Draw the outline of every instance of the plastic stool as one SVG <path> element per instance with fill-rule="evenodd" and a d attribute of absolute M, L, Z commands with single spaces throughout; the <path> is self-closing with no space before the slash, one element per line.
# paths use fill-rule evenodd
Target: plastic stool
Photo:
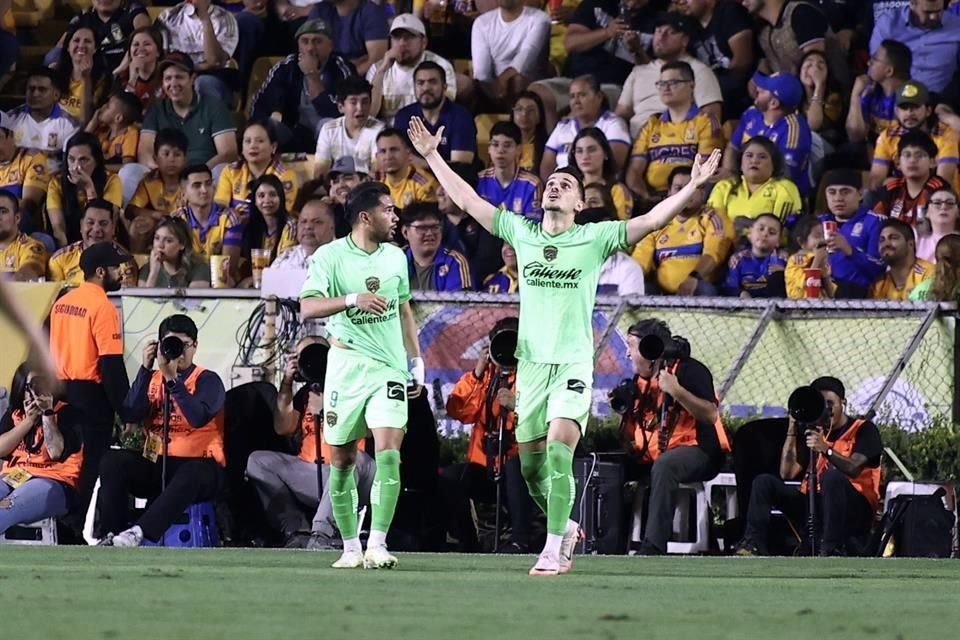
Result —
<path fill-rule="evenodd" d="M 707 552 L 709 548 L 709 524 L 710 512 L 707 494 L 703 483 L 683 483 L 679 486 L 673 524 L 674 537 L 679 539 L 675 542 L 670 540 L 667 544 L 667 553 L 680 554 L 693 554 Z M 695 501 L 696 537 L 693 541 L 688 540 L 690 512 L 688 496 L 690 492 L 694 493 Z"/>
<path fill-rule="evenodd" d="M 217 525 L 215 508 L 212 502 L 200 502 L 192 505 L 166 530 L 161 541 L 156 544 L 144 539 L 143 546 L 161 546 L 179 548 L 202 548 L 219 546 L 219 533 Z"/>
<path fill-rule="evenodd" d="M 15 525 L 0 535 L 0 544 L 37 545 L 51 546 L 58 544 L 57 529 L 57 523 L 55 518 L 49 518 L 33 523 Z"/>

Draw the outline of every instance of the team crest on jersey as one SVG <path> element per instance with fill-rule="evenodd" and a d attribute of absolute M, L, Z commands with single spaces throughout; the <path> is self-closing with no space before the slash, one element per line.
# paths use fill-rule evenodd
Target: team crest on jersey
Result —
<path fill-rule="evenodd" d="M 370 277 L 365 280 L 365 285 L 368 291 L 372 293 L 376 293 L 379 289 L 381 284 L 379 278 L 375 277 Z"/>
<path fill-rule="evenodd" d="M 288 192 L 292 190 L 293 189 L 293 185 L 292 181 L 285 181 L 281 184 L 283 184 L 283 189 Z"/>
<path fill-rule="evenodd" d="M 660 134 L 658 133 L 654 133 L 651 137 L 651 143 L 655 144 L 659 142 L 661 138 Z"/>
<path fill-rule="evenodd" d="M 543 256 L 547 261 L 551 261 L 555 260 L 558 254 L 558 248 L 552 245 L 548 245 L 543 248 Z"/>
<path fill-rule="evenodd" d="M 658 244 L 666 244 L 669 240 L 669 235 L 666 233 L 662 233 L 658 239 Z"/>
<path fill-rule="evenodd" d="M 16 265 L 16 255 L 7 255 L 5 258 L 5 264 L 6 268 L 14 268 Z"/>
<path fill-rule="evenodd" d="M 859 222 L 857 222 L 854 226 L 852 231 L 852 235 L 854 236 L 858 236 L 858 237 L 862 234 L 863 228 L 863 224 Z"/>
<path fill-rule="evenodd" d="M 523 207 L 522 198 L 518 197 L 514 199 L 513 206 L 513 210 L 517 212 L 521 211 L 522 207 Z"/>
<path fill-rule="evenodd" d="M 59 147 L 58 140 L 58 133 L 48 133 L 47 148 L 55 148 Z"/>
<path fill-rule="evenodd" d="M 331 427 L 336 426 L 338 419 L 337 414 L 332 411 L 328 411 L 325 416 L 325 425 Z"/>
<path fill-rule="evenodd" d="M 444 264 L 439 266 L 438 270 L 438 274 L 441 278 L 442 277 L 446 276 L 449 271 L 449 269 L 448 265 Z"/>
<path fill-rule="evenodd" d="M 694 128 L 691 126 L 686 129 L 684 140 L 687 142 L 691 142 L 695 141 L 697 137 Z"/>

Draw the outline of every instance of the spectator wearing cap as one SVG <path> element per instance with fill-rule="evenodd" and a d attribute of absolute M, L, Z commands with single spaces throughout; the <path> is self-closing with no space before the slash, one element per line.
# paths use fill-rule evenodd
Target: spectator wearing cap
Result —
<path fill-rule="evenodd" d="M 387 128 L 380 132 L 377 137 L 377 163 L 380 179 L 389 188 L 391 197 L 398 207 L 405 208 L 415 202 L 436 202 L 438 184 L 434 176 L 428 170 L 419 168 L 413 163 L 411 149 L 406 134 L 398 129 Z"/>
<path fill-rule="evenodd" d="M 477 133 L 473 114 L 464 107 L 448 99 L 446 95 L 446 81 L 443 69 L 436 62 L 426 61 L 421 63 L 414 72 L 414 78 L 416 101 L 398 111 L 394 119 L 394 127 L 401 131 L 407 132 L 411 118 L 419 117 L 428 131 L 435 135 L 443 127 L 443 135 L 437 149 L 441 156 L 448 162 L 472 163 L 477 151 Z"/>
<path fill-rule="evenodd" d="M 271 265 L 272 269 L 288 269 L 307 270 L 311 256 L 319 247 L 335 240 L 336 219 L 333 206 L 327 199 L 312 195 L 302 206 L 298 215 L 296 228 L 297 244 L 281 252 Z"/>
<path fill-rule="evenodd" d="M 338 118 L 325 122 L 321 127 L 317 141 L 314 168 L 314 178 L 322 178 L 332 165 L 335 159 L 348 156 L 356 160 L 357 164 L 364 173 L 373 173 L 372 167 L 376 152 L 376 136 L 384 128 L 384 124 L 371 116 L 371 88 L 368 82 L 358 77 L 351 77 L 340 84 L 337 96 L 337 108 L 342 115 Z"/>
<path fill-rule="evenodd" d="M 721 110 L 723 98 L 716 76 L 711 69 L 688 53 L 692 36 L 698 28 L 692 19 L 679 13 L 671 12 L 660 18 L 653 38 L 652 49 L 654 57 L 650 62 L 635 67 L 626 80 L 616 108 L 616 114 L 629 121 L 631 136 L 635 137 L 652 116 L 666 110 L 657 87 L 663 65 L 670 62 L 683 61 L 690 65 L 694 78 L 694 102 L 700 110 L 710 114 L 719 121 L 722 116 Z"/>
<path fill-rule="evenodd" d="M 288 56 L 270 70 L 266 80 L 251 100 L 250 117 L 260 119 L 271 118 L 279 123 L 280 152 L 314 152 L 320 127 L 326 120 L 339 117 L 335 98 L 344 79 L 357 75 L 355 67 L 344 55 L 334 51 L 337 42 L 329 22 L 323 19 L 309 19 L 296 30 L 297 53 Z"/>
<path fill-rule="evenodd" d="M 870 184 L 873 189 L 879 187 L 894 171 L 899 142 L 903 135 L 909 131 L 922 131 L 932 138 L 937 149 L 935 156 L 936 174 L 949 184 L 953 185 L 957 179 L 957 165 L 959 156 L 957 132 L 939 120 L 933 111 L 927 86 L 915 80 L 911 80 L 901 85 L 896 94 L 895 123 L 879 135 L 876 144 L 870 174 Z"/>
<path fill-rule="evenodd" d="M 26 104 L 9 111 L 17 147 L 42 152 L 46 155 L 48 173 L 52 175 L 61 171 L 63 162 L 63 148 L 67 140 L 80 129 L 80 123 L 62 108 L 59 103 L 63 89 L 60 85 L 53 70 L 46 68 L 36 68 L 28 73 L 26 84 Z"/>
<path fill-rule="evenodd" d="M 788 176 L 796 185 L 801 195 L 805 196 L 811 190 L 810 160 L 812 145 L 812 133 L 805 119 L 797 110 L 803 99 L 804 91 L 799 79 L 793 75 L 785 73 L 775 73 L 769 76 L 757 72 L 752 78 L 757 87 L 757 95 L 753 106 L 744 113 L 727 146 L 723 165 L 725 170 L 732 172 L 736 170 L 737 155 L 745 142 L 757 136 L 763 136 L 774 142 L 782 153 Z"/>
<path fill-rule="evenodd" d="M 358 170 L 355 159 L 349 156 L 345 156 L 337 159 L 326 176 L 326 184 L 327 192 L 333 204 L 335 216 L 335 234 L 338 239 L 349 234 L 351 228 L 347 220 L 345 207 L 348 196 L 351 190 L 360 184 L 370 179 L 370 174 Z"/>
<path fill-rule="evenodd" d="M 82 428 L 84 456 L 79 485 L 81 513 L 85 513 L 98 475 L 100 459 L 111 444 L 116 416 L 124 418 L 123 401 L 129 389 L 129 383 L 123 359 L 122 324 L 117 310 L 106 294 L 120 289 L 122 277 L 121 266 L 130 258 L 116 244 L 108 240 L 86 244 L 76 258 L 83 279 L 78 286 L 57 300 L 50 312 L 50 344 L 56 366 L 58 379 L 63 382 L 67 401 L 83 413 Z M 99 215 L 112 219 L 110 204 L 94 201 L 88 204 L 88 211 L 98 207 Z"/>
<path fill-rule="evenodd" d="M 521 133 L 516 124 L 508 121 L 502 121 L 494 124 L 491 130 L 489 152 L 492 166 L 479 173 L 476 193 L 495 206 L 503 208 L 537 222 L 542 219 L 543 213 L 541 208 L 542 184 L 538 176 L 532 172 L 521 169 L 519 165 Z"/>
<path fill-rule="evenodd" d="M 13 118 L 0 110 L 0 188 L 14 195 L 19 200 L 20 228 L 28 233 L 42 228 L 41 207 L 46 198 L 45 194 L 50 177 L 47 167 L 47 158 L 45 153 L 17 147 L 15 131 L 16 124 Z"/>
<path fill-rule="evenodd" d="M 239 87 L 239 75 L 232 57 L 237 47 L 240 36 L 236 20 L 231 12 L 224 8 L 213 4 L 211 0 L 189 0 L 176 5 L 160 13 L 155 24 L 165 32 L 166 50 L 184 52 L 191 58 L 197 73 L 195 80 L 197 93 L 227 104 L 232 103 L 234 93 Z"/>
<path fill-rule="evenodd" d="M 759 68 L 764 74 L 780 73 L 799 74 L 801 58 L 812 50 L 825 51 L 835 61 L 834 55 L 841 53 L 840 46 L 833 35 L 826 16 L 817 6 L 803 0 L 744 0 L 742 4 L 761 24 L 757 39 L 763 54 Z M 845 68 L 849 65 L 843 64 L 844 70 L 837 68 L 833 71 L 846 73 Z M 837 61 L 845 63 L 846 59 L 842 58 Z"/>
<path fill-rule="evenodd" d="M 849 141 L 855 143 L 861 143 L 878 135 L 883 131 L 897 124 L 895 113 L 898 89 L 909 80 L 913 54 L 908 47 L 902 43 L 891 40 L 883 40 L 878 48 L 874 51 L 869 60 L 866 74 L 857 77 L 852 90 L 849 110 L 846 121 L 846 130 Z"/>
<path fill-rule="evenodd" d="M 936 267 L 931 263 L 917 257 L 915 235 L 912 226 L 900 220 L 888 218 L 880 226 L 879 248 L 882 261 L 886 266 L 885 272 L 881 272 L 870 288 L 869 297 L 874 299 L 904 301 L 909 299 L 911 291 L 924 281 L 934 277 Z"/>
<path fill-rule="evenodd" d="M 391 22 L 390 47 L 382 59 L 371 65 L 365 76 L 373 87 L 371 113 L 388 124 L 392 124 L 395 114 L 403 107 L 417 101 L 414 86 L 414 71 L 423 61 L 432 61 L 442 67 L 446 84 L 445 96 L 452 101 L 460 95 L 462 103 L 471 89 L 470 79 L 457 75 L 450 61 L 426 49 L 428 42 L 424 25 L 420 19 L 411 14 L 400 14 Z"/>
<path fill-rule="evenodd" d="M 471 43 L 473 67 L 473 78 L 486 98 L 495 105 L 509 110 L 517 96 L 532 82 L 546 77 L 549 50 L 550 18 L 544 11 L 527 6 L 520 0 L 498 0 L 496 9 L 482 14 L 474 21 L 471 34 Z"/>
<path fill-rule="evenodd" d="M 947 0 L 912 0 L 908 6 L 890 9 L 877 16 L 870 39 L 870 52 L 876 52 L 884 40 L 894 40 L 902 43 L 915 53 L 909 77 L 923 84 L 931 91 L 939 93 L 949 90 L 953 78 L 957 71 L 960 60 L 960 16 L 945 11 Z"/>
<path fill-rule="evenodd" d="M 411 290 L 447 292 L 472 290 L 474 286 L 468 262 L 465 256 L 457 251 L 444 247 L 442 241 L 443 217 L 435 202 L 418 202 L 405 207 L 401 215 L 402 234 L 409 245 L 405 250 L 409 267 L 410 284 Z"/>
<path fill-rule="evenodd" d="M 310 14 L 311 19 L 320 18 L 330 25 L 340 52 L 353 64 L 358 74 L 363 76 L 374 63 L 382 59 L 389 46 L 388 18 L 382 6 L 369 0 L 331 0 L 315 4 Z"/>
<path fill-rule="evenodd" d="M 905 132 L 898 140 L 896 159 L 901 175 L 886 179 L 873 195 L 873 210 L 877 213 L 899 219 L 916 228 L 922 225 L 930 199 L 934 193 L 948 186 L 942 178 L 933 174 L 938 147 L 929 135 L 919 130 Z"/>
<path fill-rule="evenodd" d="M 828 259 L 833 280 L 836 285 L 835 298 L 859 299 L 866 298 L 871 284 L 884 270 L 883 262 L 880 258 L 880 230 L 885 218 L 861 204 L 863 194 L 861 173 L 853 169 L 836 169 L 826 173 L 823 180 L 828 211 L 818 216 L 825 229 L 824 236 L 829 254 Z M 835 231 L 826 232 L 829 226 L 835 226 Z"/>

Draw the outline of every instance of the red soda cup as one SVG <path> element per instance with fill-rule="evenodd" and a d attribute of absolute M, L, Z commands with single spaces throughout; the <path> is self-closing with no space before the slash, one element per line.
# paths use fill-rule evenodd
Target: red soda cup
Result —
<path fill-rule="evenodd" d="M 819 299 L 822 287 L 822 269 L 813 267 L 804 269 L 804 297 L 808 299 Z"/>
<path fill-rule="evenodd" d="M 829 240 L 830 238 L 838 233 L 838 226 L 837 221 L 827 220 L 822 222 L 822 225 L 824 237 L 825 240 Z"/>

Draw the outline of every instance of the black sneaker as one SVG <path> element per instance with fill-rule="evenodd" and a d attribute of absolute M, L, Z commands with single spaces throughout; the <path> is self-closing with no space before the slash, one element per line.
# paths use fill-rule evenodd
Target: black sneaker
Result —
<path fill-rule="evenodd" d="M 760 551 L 756 544 L 750 538 L 743 538 L 733 547 L 733 554 L 738 556 L 747 557 L 761 555 Z"/>
<path fill-rule="evenodd" d="M 511 541 L 499 549 L 497 553 L 504 554 L 528 554 L 529 550 L 528 546 L 515 541 Z"/>
<path fill-rule="evenodd" d="M 305 547 L 308 550 L 320 551 L 342 549 L 343 547 L 342 541 L 331 538 L 323 534 L 318 533 L 314 533 L 310 535 Z"/>

